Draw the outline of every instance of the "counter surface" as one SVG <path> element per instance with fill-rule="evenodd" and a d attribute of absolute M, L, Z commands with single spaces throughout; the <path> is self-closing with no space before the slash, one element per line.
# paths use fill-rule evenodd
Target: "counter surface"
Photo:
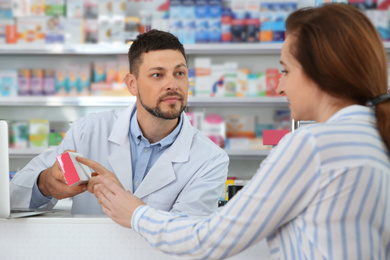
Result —
<path fill-rule="evenodd" d="M 106 216 L 72 215 L 67 211 L 63 211 L 34 217 L 14 219 L 0 219 L 0 259 L 103 259 L 131 259 L 144 260 L 172 259 L 172 257 L 166 255 L 154 249 L 136 233 L 133 230 L 122 227 L 114 222 Z M 243 252 L 228 259 L 243 260 L 258 259 L 262 260 L 269 259 L 268 248 L 264 240 Z"/>

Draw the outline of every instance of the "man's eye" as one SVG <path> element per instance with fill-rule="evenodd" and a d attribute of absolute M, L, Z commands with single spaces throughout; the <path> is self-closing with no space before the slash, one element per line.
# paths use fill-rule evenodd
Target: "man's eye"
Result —
<path fill-rule="evenodd" d="M 155 73 L 151 76 L 153 77 L 157 77 L 155 78 L 160 77 L 161 77 L 161 74 L 159 73 Z"/>
<path fill-rule="evenodd" d="M 281 74 L 282 73 L 286 75 L 288 72 L 287 70 L 281 70 Z"/>
<path fill-rule="evenodd" d="M 178 77 L 179 76 L 182 76 L 186 74 L 183 72 L 177 72 Z"/>

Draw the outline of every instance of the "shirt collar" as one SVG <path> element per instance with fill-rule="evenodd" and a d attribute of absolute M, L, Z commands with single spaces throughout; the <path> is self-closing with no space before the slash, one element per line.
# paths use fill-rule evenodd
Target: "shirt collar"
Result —
<path fill-rule="evenodd" d="M 158 142 L 151 145 L 158 145 L 162 148 L 166 146 L 169 146 L 175 141 L 181 130 L 183 125 L 184 117 L 183 113 L 181 113 L 178 124 L 172 132 L 167 136 Z M 130 120 L 130 132 L 131 136 L 135 141 L 137 145 L 141 142 L 142 138 L 144 138 L 143 134 L 139 126 L 137 119 L 137 111 L 135 107 Z"/>
<path fill-rule="evenodd" d="M 350 119 L 354 120 L 355 119 L 362 120 L 375 124 L 376 122 L 376 117 L 374 109 L 366 106 L 356 105 L 352 105 L 342 109 L 337 112 L 326 121 L 329 122 L 334 122 L 344 120 L 342 121 Z"/>

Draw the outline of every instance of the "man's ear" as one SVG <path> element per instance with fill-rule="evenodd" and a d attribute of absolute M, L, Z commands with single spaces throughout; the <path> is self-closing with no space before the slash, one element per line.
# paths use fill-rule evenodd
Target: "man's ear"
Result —
<path fill-rule="evenodd" d="M 129 91 L 133 96 L 137 96 L 137 83 L 136 79 L 134 75 L 130 73 L 127 73 L 125 77 L 124 81 Z"/>

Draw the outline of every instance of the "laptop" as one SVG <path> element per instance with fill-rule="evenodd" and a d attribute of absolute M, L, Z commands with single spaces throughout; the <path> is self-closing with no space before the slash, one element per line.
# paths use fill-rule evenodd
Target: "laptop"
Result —
<path fill-rule="evenodd" d="M 31 209 L 10 209 L 10 192 L 9 185 L 10 181 L 9 176 L 9 160 L 8 137 L 8 125 L 6 121 L 0 120 L 0 218 L 16 218 L 25 217 L 44 214 L 45 213 L 59 211 L 57 210 L 53 210 Z"/>

